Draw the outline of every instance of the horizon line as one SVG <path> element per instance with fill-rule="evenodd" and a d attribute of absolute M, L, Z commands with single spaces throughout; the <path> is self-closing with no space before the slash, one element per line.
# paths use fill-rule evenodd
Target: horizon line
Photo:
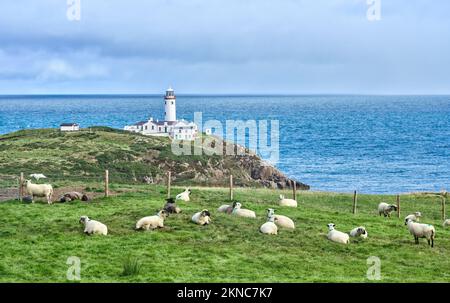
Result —
<path fill-rule="evenodd" d="M 191 97 L 195 96 L 222 97 L 237 97 L 241 96 L 258 97 L 258 96 L 265 97 L 269 96 L 278 97 L 316 96 L 450 96 L 450 93 L 290 93 L 288 94 L 284 93 L 178 93 L 177 96 L 182 96 Z M 141 97 L 157 97 L 164 96 L 164 93 L 51 93 L 47 94 L 45 93 L 32 93 L 30 94 L 0 94 L 0 97 L 39 97 L 69 97 L 78 96 L 82 97 L 99 96 L 122 97 L 120 96 Z"/>

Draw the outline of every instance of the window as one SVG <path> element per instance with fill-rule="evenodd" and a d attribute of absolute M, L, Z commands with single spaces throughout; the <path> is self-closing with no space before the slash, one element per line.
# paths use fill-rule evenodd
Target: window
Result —
<path fill-rule="evenodd" d="M 174 103 L 172 100 L 171 102 L 172 106 Z"/>
<path fill-rule="evenodd" d="M 152 130 L 154 130 L 154 126 L 152 124 Z"/>

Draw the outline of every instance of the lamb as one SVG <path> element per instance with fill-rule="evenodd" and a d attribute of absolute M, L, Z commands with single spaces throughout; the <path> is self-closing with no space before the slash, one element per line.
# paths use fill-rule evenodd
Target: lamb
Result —
<path fill-rule="evenodd" d="M 169 213 L 165 210 L 160 210 L 157 214 L 157 215 L 145 217 L 140 219 L 137 223 L 136 226 L 136 230 L 141 230 L 139 229 L 147 230 L 152 229 L 163 228 L 164 226 L 164 221 L 169 215 Z"/>
<path fill-rule="evenodd" d="M 424 224 L 415 222 L 410 219 L 407 223 L 408 228 L 410 232 L 414 237 L 415 241 L 415 244 L 419 244 L 419 238 L 426 238 L 428 243 L 431 247 L 434 247 L 434 242 L 435 234 L 436 234 L 434 226 L 429 224 Z"/>
<path fill-rule="evenodd" d="M 241 203 L 237 202 L 234 203 L 234 207 L 232 213 L 234 215 L 236 215 L 241 217 L 252 218 L 256 218 L 256 215 L 254 211 L 246 209 L 242 209 L 241 207 L 242 207 Z"/>
<path fill-rule="evenodd" d="M 52 199 L 53 191 L 53 187 L 49 184 L 33 184 L 30 179 L 25 181 L 26 190 L 27 194 L 33 197 L 33 201 L 34 200 L 34 196 L 41 197 L 46 197 L 48 204 L 52 204 L 51 197 Z"/>
<path fill-rule="evenodd" d="M 163 208 L 167 213 L 171 214 L 176 213 L 176 214 L 181 213 L 181 209 L 177 206 L 174 199 L 172 198 L 168 198 L 167 200 L 166 198 L 166 203 Z"/>
<path fill-rule="evenodd" d="M 292 199 L 287 199 L 283 196 L 285 195 L 280 195 L 279 198 L 279 205 L 282 206 L 293 207 L 297 207 L 297 201 Z"/>
<path fill-rule="evenodd" d="M 330 240 L 334 242 L 344 244 L 348 244 L 349 242 L 349 235 L 345 233 L 335 230 L 335 224 L 331 223 L 330 223 L 327 225 L 329 230 L 327 237 Z"/>
<path fill-rule="evenodd" d="M 232 205 L 223 205 L 218 208 L 218 212 L 222 212 L 227 214 L 231 214 L 233 210 L 236 205 L 236 201 L 235 203 L 234 201 Z"/>
<path fill-rule="evenodd" d="M 364 239 L 366 239 L 368 236 L 367 230 L 362 226 L 358 227 L 357 227 L 351 230 L 349 234 L 352 237 L 360 237 Z"/>
<path fill-rule="evenodd" d="M 181 193 L 176 196 L 176 200 L 181 200 L 186 202 L 190 201 L 190 196 L 189 198 L 191 191 L 189 188 L 186 188 L 184 192 Z"/>
<path fill-rule="evenodd" d="M 267 217 L 268 219 L 273 216 L 275 218 L 275 222 L 274 222 L 277 226 L 289 229 L 295 229 L 295 225 L 293 221 L 293 220 L 286 216 L 282 215 L 275 215 L 275 210 L 270 208 L 268 209 L 267 210 Z"/>
<path fill-rule="evenodd" d="M 208 225 L 211 221 L 211 216 L 209 211 L 205 209 L 200 212 L 195 213 L 192 217 L 191 220 L 195 223 L 201 225 Z"/>
<path fill-rule="evenodd" d="M 260 228 L 260 232 L 264 234 L 270 234 L 277 235 L 278 229 L 277 225 L 274 223 L 278 220 L 273 215 L 269 217 L 267 222 L 264 223 Z"/>
<path fill-rule="evenodd" d="M 104 224 L 100 222 L 93 220 L 90 219 L 86 216 L 82 216 L 79 221 L 79 222 L 85 226 L 84 233 L 90 235 L 94 234 L 107 235 L 108 231 L 107 226 Z"/>
<path fill-rule="evenodd" d="M 380 217 L 383 213 L 384 217 L 390 217 L 391 212 L 393 211 L 397 211 L 397 206 L 392 204 L 389 205 L 389 204 L 383 202 L 378 205 L 378 210 Z"/>
<path fill-rule="evenodd" d="M 411 220 L 415 222 L 419 222 L 420 221 L 419 219 L 422 215 L 421 216 L 421 212 L 416 212 L 413 214 L 411 214 L 405 217 L 405 225 L 407 225 L 407 223 L 410 219 Z"/>

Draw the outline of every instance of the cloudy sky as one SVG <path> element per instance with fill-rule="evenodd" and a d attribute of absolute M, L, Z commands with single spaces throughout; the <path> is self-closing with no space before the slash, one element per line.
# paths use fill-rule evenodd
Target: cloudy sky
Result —
<path fill-rule="evenodd" d="M 371 94 L 450 94 L 450 0 L 381 0 L 381 21 L 370 21 L 366 18 L 367 0 L 110 0 L 81 0 L 81 21 L 69 21 L 67 17 L 67 0 L 1 0 L 0 5 L 0 94 L 137 93 L 160 93 L 170 84 L 180 93 L 219 94 L 265 93 L 304 94 L 358 93 Z"/>

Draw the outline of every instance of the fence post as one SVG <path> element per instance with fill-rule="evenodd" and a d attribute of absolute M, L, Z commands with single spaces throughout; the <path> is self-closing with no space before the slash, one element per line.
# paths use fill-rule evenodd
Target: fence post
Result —
<path fill-rule="evenodd" d="M 109 197 L 109 170 L 105 170 L 105 197 Z"/>
<path fill-rule="evenodd" d="M 401 215 L 400 210 L 400 196 L 398 193 L 396 197 L 397 209 L 397 216 L 399 219 Z"/>
<path fill-rule="evenodd" d="M 293 196 L 293 198 L 296 202 L 297 200 L 296 185 L 296 181 L 292 180 L 291 183 L 292 181 Z"/>
<path fill-rule="evenodd" d="M 357 204 L 357 192 L 355 189 L 353 196 L 353 214 L 356 214 Z"/>
<path fill-rule="evenodd" d="M 169 170 L 167 177 L 167 198 L 170 198 L 171 194 L 171 173 Z"/>
<path fill-rule="evenodd" d="M 23 199 L 24 192 L 23 189 L 24 177 L 24 173 L 22 172 L 20 173 L 19 184 L 19 200 L 22 201 Z"/>
<path fill-rule="evenodd" d="M 446 218 L 445 207 L 446 199 L 444 195 L 442 195 L 441 198 L 442 202 L 441 200 L 442 204 L 442 220 L 444 221 Z"/>
<path fill-rule="evenodd" d="M 229 189 L 230 201 L 234 200 L 233 199 L 233 175 L 230 175 L 229 185 Z"/>

